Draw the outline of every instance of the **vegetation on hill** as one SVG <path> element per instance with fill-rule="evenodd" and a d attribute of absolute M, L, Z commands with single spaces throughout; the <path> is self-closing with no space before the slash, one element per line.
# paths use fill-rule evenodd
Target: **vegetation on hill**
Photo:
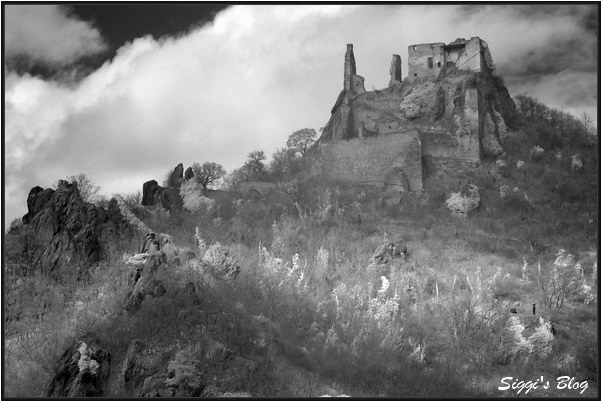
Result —
<path fill-rule="evenodd" d="M 134 339 L 154 346 L 165 372 L 174 372 L 167 385 L 184 382 L 205 396 L 215 396 L 217 391 L 245 392 L 254 397 L 314 397 L 326 394 L 358 397 L 517 397 L 516 391 L 498 391 L 503 376 L 533 381 L 541 376 L 551 380 L 565 374 L 589 385 L 587 390 L 534 389 L 528 397 L 591 397 L 597 393 L 597 252 L 599 212 L 597 141 L 586 122 L 547 107 L 525 95 L 516 98 L 521 128 L 503 140 L 504 154 L 475 168 L 440 172 L 425 179 L 426 195 L 406 194 L 392 196 L 378 188 L 321 182 L 319 176 L 308 179 L 303 168 L 302 148 L 279 150 L 267 166 L 263 152 L 253 152 L 243 167 L 225 180 L 234 188 L 236 174 L 252 174 L 257 179 L 272 178 L 293 204 L 262 197 L 243 196 L 209 199 L 201 194 L 202 186 L 183 188 L 185 209 L 178 213 L 139 207 L 140 194 L 125 197 L 134 215 L 156 233 L 168 233 L 180 248 L 192 250 L 201 257 L 206 247 L 220 243 L 240 262 L 240 275 L 233 281 L 208 280 L 191 264 L 169 265 L 161 271 L 166 295 L 145 300 L 137 312 L 123 313 L 131 270 L 116 252 L 78 280 L 66 274 L 61 281 L 50 281 L 38 275 L 21 275 L 10 267 L 19 263 L 18 228 L 8 234 L 5 246 L 5 396 L 40 397 L 65 347 L 92 332 L 112 355 L 110 397 L 136 397 L 134 390 L 116 385 L 126 352 Z M 253 368 L 234 382 L 203 382 L 218 371 L 193 349 L 201 337 L 197 331 L 207 331 L 237 357 L 253 362 Z M 465 184 L 478 185 L 482 204 L 465 219 L 450 216 L 445 207 L 445 196 Z M 409 258 L 394 258 L 383 264 L 371 262 L 371 256 L 380 244 L 400 241 L 407 245 Z M 208 324 L 206 311 L 216 312 L 220 318 Z M 195 284 L 195 298 L 184 290 L 187 283 Z"/>

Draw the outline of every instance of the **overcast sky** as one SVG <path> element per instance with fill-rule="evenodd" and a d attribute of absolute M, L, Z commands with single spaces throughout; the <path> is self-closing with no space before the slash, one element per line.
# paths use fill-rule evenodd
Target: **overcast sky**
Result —
<path fill-rule="evenodd" d="M 526 92 L 553 107 L 562 108 L 578 116 L 585 112 L 597 118 L 598 25 L 597 5 L 391 5 L 235 6 L 216 12 L 218 7 L 189 6 L 133 6 L 105 5 L 101 8 L 4 4 L 5 147 L 4 152 L 5 225 L 26 212 L 27 193 L 34 186 L 50 187 L 57 179 L 80 173 L 88 174 L 106 195 L 140 191 L 144 182 L 154 178 L 161 183 L 167 170 L 182 162 L 185 167 L 195 162 L 216 161 L 229 170 L 241 166 L 249 152 L 260 148 L 268 154 L 284 146 L 288 135 L 301 128 L 323 128 L 343 83 L 343 59 L 347 43 L 353 43 L 358 73 L 365 77 L 366 90 L 386 88 L 392 53 L 401 54 L 403 65 L 402 77 L 407 74 L 407 47 L 413 43 L 450 42 L 459 37 L 479 36 L 488 43 L 499 74 L 503 75 L 512 96 Z"/>

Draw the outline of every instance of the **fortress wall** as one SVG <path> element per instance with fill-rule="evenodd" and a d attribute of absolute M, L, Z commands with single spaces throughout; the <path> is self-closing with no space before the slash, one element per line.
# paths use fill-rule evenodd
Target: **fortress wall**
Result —
<path fill-rule="evenodd" d="M 367 100 L 359 96 L 354 98 L 351 107 L 351 112 L 349 138 L 368 136 L 372 133 L 385 134 L 391 132 L 400 132 L 399 123 L 394 121 L 391 117 L 391 111 L 398 109 L 400 103 L 402 98 L 398 96 L 383 97 Z"/>
<path fill-rule="evenodd" d="M 479 105 L 479 97 L 477 88 L 465 88 L 464 95 L 464 115 L 462 123 L 463 132 L 459 137 L 460 146 L 465 153 L 475 158 L 480 159 L 481 154 L 480 133 L 481 119 Z"/>
<path fill-rule="evenodd" d="M 319 149 L 322 171 L 324 179 L 354 183 L 398 185 L 408 187 L 410 191 L 422 191 L 422 164 L 420 135 L 417 130 L 407 130 L 402 132 L 365 138 L 356 138 L 344 141 L 326 142 L 320 144 Z"/>

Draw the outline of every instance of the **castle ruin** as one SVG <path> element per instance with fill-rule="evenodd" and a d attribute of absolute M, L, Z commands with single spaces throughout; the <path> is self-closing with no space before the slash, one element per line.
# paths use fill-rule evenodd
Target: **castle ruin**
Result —
<path fill-rule="evenodd" d="M 316 146 L 316 151 L 321 163 L 321 174 L 327 179 L 352 183 L 394 186 L 403 191 L 419 192 L 423 190 L 424 170 L 434 171 L 439 168 L 478 164 L 484 155 L 500 153 L 502 137 L 506 134 L 506 119 L 514 110 L 514 105 L 503 83 L 493 75 L 495 68 L 486 43 L 476 36 L 469 40 L 458 39 L 448 44 L 436 43 L 411 45 L 408 49 L 408 77 L 402 81 L 401 56 L 393 54 L 391 64 L 389 86 L 383 90 L 365 91 L 364 78 L 357 74 L 353 45 L 348 43 L 345 55 L 343 88 L 331 111 L 331 115 Z"/>

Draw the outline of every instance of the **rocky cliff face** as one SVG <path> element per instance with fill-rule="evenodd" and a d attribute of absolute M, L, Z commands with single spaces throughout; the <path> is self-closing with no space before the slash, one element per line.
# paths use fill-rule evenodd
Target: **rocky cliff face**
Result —
<path fill-rule="evenodd" d="M 121 213 L 115 199 L 110 201 L 107 209 L 83 201 L 76 184 L 61 180 L 56 190 L 48 188 L 35 187 L 30 191 L 27 202 L 28 211 L 22 220 L 24 224 L 22 228 L 24 241 L 23 251 L 33 270 L 48 275 L 56 276 L 64 274 L 81 272 L 97 262 L 106 255 L 112 243 L 116 243 L 133 237 L 134 230 Z"/>

